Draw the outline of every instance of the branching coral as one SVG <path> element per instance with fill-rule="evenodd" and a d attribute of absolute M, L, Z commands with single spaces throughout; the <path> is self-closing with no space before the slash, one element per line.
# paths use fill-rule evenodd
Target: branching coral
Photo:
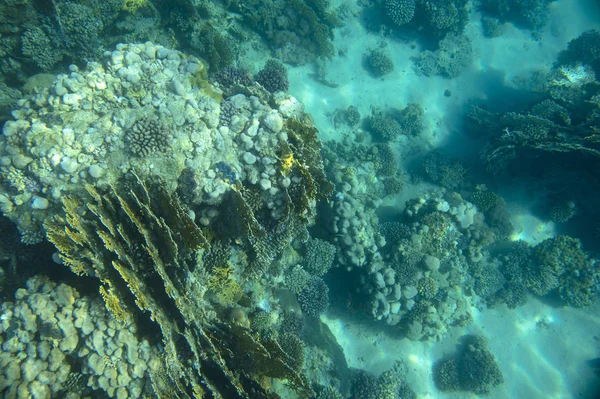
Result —
<path fill-rule="evenodd" d="M 486 338 L 479 336 L 471 336 L 466 338 L 464 350 L 460 360 L 460 379 L 462 389 L 470 391 L 479 394 L 487 394 L 496 386 L 504 382 L 504 377 L 493 355 L 488 349 Z"/>
<path fill-rule="evenodd" d="M 568 43 L 567 49 L 560 53 L 558 62 L 562 65 L 568 65 L 587 64 L 594 67 L 596 73 L 600 73 L 600 30 L 592 29 L 582 33 L 582 34 Z"/>
<path fill-rule="evenodd" d="M 376 138 L 385 140 L 386 141 L 391 141 L 396 139 L 403 134 L 402 128 L 399 122 L 395 119 L 384 112 L 380 110 L 374 110 L 371 116 L 369 119 L 370 129 L 376 137 Z"/>
<path fill-rule="evenodd" d="M 336 252 L 336 247 L 323 239 L 313 238 L 307 241 L 305 248 L 305 255 L 304 259 L 305 267 L 312 275 L 320 277 L 327 273 L 334 261 Z"/>
<path fill-rule="evenodd" d="M 334 13 L 327 10 L 327 1 L 315 1 L 293 0 L 284 2 L 268 1 L 245 1 L 235 0 L 228 3 L 231 8 L 242 16 L 243 20 L 260 34 L 265 37 L 270 46 L 277 52 L 278 57 L 288 63 L 295 64 L 303 64 L 312 61 L 318 57 L 331 57 L 334 53 L 332 28 L 340 24 Z"/>
<path fill-rule="evenodd" d="M 378 377 L 361 371 L 353 378 L 351 389 L 352 399 L 394 399 L 398 398 L 415 399 L 416 395 L 407 383 L 405 379 L 406 373 L 406 367 L 402 361 L 397 361 L 391 369 L 384 372 Z"/>
<path fill-rule="evenodd" d="M 556 277 L 559 296 L 568 306 L 581 307 L 589 306 L 596 301 L 599 279 L 597 260 L 589 259 L 582 249 L 581 242 L 577 239 L 567 236 L 558 236 L 541 242 L 534 250 L 534 255 L 540 271 L 546 271 Z"/>
<path fill-rule="evenodd" d="M 388 176 L 395 176 L 397 172 L 398 168 L 393 151 L 389 144 L 385 143 L 381 143 L 375 145 L 372 150 L 377 167 L 377 173 L 381 176 L 387 177 Z"/>
<path fill-rule="evenodd" d="M 553 0 L 481 0 L 476 4 L 486 15 L 498 18 L 503 21 L 509 21 L 533 30 L 534 37 L 538 37 L 541 30 L 547 22 L 548 18 L 548 6 Z"/>
<path fill-rule="evenodd" d="M 377 78 L 391 73 L 394 69 L 394 64 L 391 58 L 382 51 L 380 50 L 373 50 L 364 55 L 364 63 L 367 69 L 372 76 Z"/>
<path fill-rule="evenodd" d="M 409 103 L 405 108 L 398 112 L 398 116 L 397 118 L 402 128 L 404 134 L 410 136 L 419 136 L 423 130 L 423 126 L 422 122 L 424 114 L 424 110 L 419 104 L 415 103 Z"/>
<path fill-rule="evenodd" d="M 580 307 L 588 306 L 595 302 L 600 278 L 597 260 L 589 258 L 583 250 L 579 240 L 568 236 L 558 236 L 545 240 L 531 249 L 525 242 L 517 242 L 504 261 L 502 272 L 509 282 L 513 284 L 522 284 L 535 294 L 543 296 L 555 292 L 567 306 Z M 510 298 L 515 296 L 507 292 L 503 292 L 502 295 Z M 520 292 L 519 287 L 514 287 Z"/>
<path fill-rule="evenodd" d="M 321 278 L 315 277 L 314 276 L 308 284 L 306 288 L 299 293 L 298 299 L 300 306 L 304 313 L 312 317 L 318 317 L 328 309 L 329 305 L 329 289 L 325 283 Z"/>
<path fill-rule="evenodd" d="M 446 391 L 464 390 L 473 392 L 477 394 L 489 394 L 494 387 L 504 382 L 504 377 L 493 355 L 488 349 L 486 339 L 481 336 L 465 336 L 458 355 L 456 359 L 446 359 L 439 362 L 434 366 L 434 380 L 439 390 Z"/>
<path fill-rule="evenodd" d="M 61 61 L 64 55 L 59 49 L 55 48 L 50 38 L 46 34 L 41 27 L 34 26 L 24 31 L 22 38 L 22 45 L 21 49 L 24 55 L 31 58 L 40 69 L 47 71 L 52 69 L 54 65 Z"/>
<path fill-rule="evenodd" d="M 445 156 L 438 151 L 433 151 L 423 160 L 423 169 L 425 173 L 431 180 L 448 188 L 455 188 L 460 185 L 464 177 L 466 170 L 462 163 L 456 160 L 453 160 Z"/>
<path fill-rule="evenodd" d="M 493 192 L 488 190 L 483 186 L 478 186 L 474 192 L 471 195 L 469 199 L 470 202 L 477 206 L 478 210 L 485 213 L 497 205 L 501 198 L 500 196 Z"/>
<path fill-rule="evenodd" d="M 265 65 L 258 73 L 255 78 L 257 82 L 263 86 L 268 91 L 272 93 L 279 91 L 287 91 L 289 87 L 289 84 L 287 76 L 287 70 L 283 64 L 276 60 L 270 60 L 265 63 Z"/>
<path fill-rule="evenodd" d="M 594 157 L 600 157 L 600 138 L 597 133 L 597 128 L 593 126 L 593 121 L 573 124 L 570 117 L 561 112 L 560 108 L 553 107 L 546 112 L 538 108 L 528 115 L 523 115 L 514 113 L 496 114 L 477 108 L 472 109 L 470 117 L 477 125 L 484 127 L 490 136 L 490 140 L 482 152 L 482 158 L 491 170 L 496 172 L 502 170 L 520 153 L 526 152 L 567 153 L 590 155 Z M 544 105 L 544 109 L 549 109 Z"/>

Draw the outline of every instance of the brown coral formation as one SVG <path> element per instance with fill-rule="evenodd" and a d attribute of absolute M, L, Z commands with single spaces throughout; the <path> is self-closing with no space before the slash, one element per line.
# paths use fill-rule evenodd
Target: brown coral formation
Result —
<path fill-rule="evenodd" d="M 161 182 L 154 179 L 141 180 L 136 174 L 103 192 L 88 185 L 89 198 L 65 197 L 63 201 L 65 215 L 52 218 L 46 222 L 48 237 L 60 251 L 63 261 L 76 273 L 97 278 L 100 283 L 100 291 L 107 307 L 118 320 L 144 323 L 146 332 L 162 342 L 164 353 L 160 362 L 148 368 L 153 394 L 159 398 L 193 398 L 216 397 L 241 398 L 273 398 L 267 385 L 263 386 L 266 377 L 288 379 L 301 395 L 312 392 L 305 379 L 289 365 L 289 357 L 274 340 L 258 338 L 251 330 L 228 319 L 220 320 L 215 311 L 202 301 L 205 288 L 206 272 L 200 259 L 209 244 L 183 205 L 165 190 Z"/>

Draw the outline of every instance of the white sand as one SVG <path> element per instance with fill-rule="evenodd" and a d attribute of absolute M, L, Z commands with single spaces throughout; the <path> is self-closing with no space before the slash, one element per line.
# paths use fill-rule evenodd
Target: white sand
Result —
<path fill-rule="evenodd" d="M 391 338 L 384 333 L 353 321 L 322 318 L 329 326 L 343 348 L 350 367 L 360 368 L 378 374 L 390 368 L 397 359 L 403 359 L 409 367 L 408 380 L 420 399 L 446 398 L 451 399 L 473 398 L 477 396 L 463 392 L 445 393 L 438 392 L 434 385 L 431 371 L 433 363 L 447 355 L 455 352 L 459 337 L 465 334 L 480 334 L 488 339 L 490 351 L 496 356 L 506 382 L 493 390 L 488 398 L 567 399 L 588 399 L 597 398 L 592 393 L 600 393 L 600 378 L 596 377 L 585 362 L 600 355 L 600 344 L 594 337 L 600 330 L 600 306 L 596 305 L 586 309 L 552 308 L 532 297 L 526 305 L 515 310 L 510 310 L 504 306 L 494 309 L 474 312 L 474 323 L 467 328 L 455 328 L 440 342 L 416 342 Z"/>
<path fill-rule="evenodd" d="M 344 109 L 351 105 L 356 106 L 364 117 L 369 115 L 371 107 L 388 107 L 403 108 L 410 102 L 418 102 L 426 109 L 425 122 L 431 137 L 443 138 L 454 130 L 452 124 L 457 122 L 455 115 L 470 99 L 485 98 L 482 73 L 496 71 L 504 77 L 504 82 L 511 86 L 514 79 L 540 69 L 549 68 L 555 60 L 559 51 L 566 48 L 567 43 L 585 30 L 599 27 L 600 12 L 592 0 L 554 2 L 551 7 L 550 21 L 539 42 L 532 40 L 530 31 L 522 31 L 507 23 L 504 36 L 491 39 L 483 37 L 477 13 L 473 12 L 465 33 L 472 39 L 475 61 L 470 71 L 452 80 L 439 77 L 420 77 L 413 71 L 411 58 L 419 54 L 420 48 L 410 49 L 417 43 L 382 37 L 366 31 L 355 18 L 347 21 L 345 26 L 335 31 L 335 47 L 346 54 L 342 57 L 336 57 L 327 63 L 328 69 L 327 80 L 340 86 L 333 88 L 317 83 L 311 76 L 315 71 L 312 65 L 289 69 L 290 93 L 302 101 L 313 116 L 325 139 L 337 138 L 334 127 L 327 115 L 339 108 Z M 362 56 L 370 49 L 375 49 L 383 47 L 395 63 L 395 72 L 378 79 L 372 77 L 362 68 Z M 453 94 L 449 99 L 443 95 L 446 88 Z"/>
<path fill-rule="evenodd" d="M 337 57 L 328 63 L 327 79 L 340 87 L 332 88 L 320 84 L 311 78 L 312 66 L 290 69 L 290 93 L 300 99 L 313 116 L 325 139 L 340 138 L 328 116 L 337 108 L 344 109 L 350 105 L 357 106 L 363 117 L 369 115 L 372 106 L 403 108 L 409 102 L 419 102 L 425 109 L 426 137 L 432 147 L 457 140 L 459 146 L 468 146 L 457 131 L 460 116 L 470 99 L 486 99 L 486 91 L 495 86 L 488 81 L 493 76 L 510 88 L 515 80 L 539 69 L 549 69 L 559 51 L 565 48 L 568 42 L 587 29 L 599 28 L 600 12 L 593 1 L 562 0 L 551 4 L 550 21 L 539 42 L 532 40 L 530 33 L 508 25 L 502 37 L 491 39 L 483 38 L 478 16 L 473 15 L 466 32 L 472 40 L 476 61 L 468 72 L 453 80 L 436 77 L 418 77 L 412 69 L 411 57 L 416 56 L 420 49 L 411 49 L 411 43 L 388 39 L 366 32 L 356 20 L 349 21 L 346 26 L 336 31 L 335 47 L 344 51 L 345 57 Z M 350 366 L 378 373 L 388 369 L 396 359 L 403 359 L 411 365 L 409 379 L 420 398 L 471 398 L 476 396 L 462 393 L 442 394 L 434 388 L 431 376 L 431 363 L 455 350 L 458 337 L 466 333 L 479 333 L 486 336 L 504 374 L 506 382 L 491 393 L 490 398 L 564 399 L 575 398 L 580 399 L 595 398 L 600 378 L 595 377 L 584 361 L 600 356 L 600 348 L 593 335 L 600 332 L 600 306 L 585 309 L 551 308 L 533 297 L 526 305 L 513 311 L 503 306 L 497 309 L 476 312 L 473 325 L 464 330 L 454 329 L 442 343 L 424 343 L 390 338 L 373 326 L 369 327 L 347 320 L 326 320 L 344 348 Z M 541 222 L 529 214 L 525 206 L 516 202 L 508 204 L 519 232 L 514 236 L 535 243 L 553 235 L 553 226 Z M 361 67 L 362 56 L 369 49 L 379 48 L 383 44 L 395 63 L 395 72 L 380 79 L 374 79 Z M 537 322 L 545 320 L 547 327 L 538 327 Z M 451 98 L 443 96 L 446 89 L 452 92 Z M 407 148 L 399 145 L 400 153 Z"/>

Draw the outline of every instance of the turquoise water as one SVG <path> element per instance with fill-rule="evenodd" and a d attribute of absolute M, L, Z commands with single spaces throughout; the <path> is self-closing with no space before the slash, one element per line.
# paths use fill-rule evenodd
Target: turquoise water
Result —
<path fill-rule="evenodd" d="M 598 398 L 599 313 L 600 186 L 600 5 L 594 1 L 500 0 L 381 0 L 352 2 L 317 0 L 187 0 L 33 1 L 5 0 L 0 5 L 0 235 L 0 394 L 5 398 L 398 398 Z"/>

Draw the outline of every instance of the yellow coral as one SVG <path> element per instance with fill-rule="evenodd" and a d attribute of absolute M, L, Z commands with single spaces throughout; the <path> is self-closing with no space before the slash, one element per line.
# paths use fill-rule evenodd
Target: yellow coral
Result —
<path fill-rule="evenodd" d="M 208 287 L 218 301 L 223 304 L 228 304 L 237 302 L 240 298 L 242 294 L 242 289 L 238 282 L 234 280 L 233 275 L 234 268 L 229 263 L 222 267 L 214 267 L 208 281 Z"/>
<path fill-rule="evenodd" d="M 189 81 L 192 87 L 197 87 L 201 89 L 202 93 L 208 96 L 213 99 L 219 103 L 223 103 L 223 96 L 221 92 L 213 87 L 210 82 L 208 78 L 208 71 L 206 67 L 202 62 L 198 62 L 200 67 L 197 72 L 190 76 Z"/>
<path fill-rule="evenodd" d="M 287 154 L 281 159 L 282 167 L 282 173 L 286 176 L 289 172 L 294 163 L 296 162 L 293 156 L 293 152 L 292 154 L 291 152 Z"/>
<path fill-rule="evenodd" d="M 146 5 L 146 0 L 124 0 L 123 6 L 123 10 L 131 13 L 135 12 L 140 8 L 141 8 Z"/>
<path fill-rule="evenodd" d="M 104 286 L 100 286 L 99 291 L 104 300 L 107 309 L 115 318 L 118 321 L 124 322 L 128 319 L 128 315 L 126 310 L 124 306 L 116 295 L 112 286 L 108 285 L 108 291 Z M 104 283 L 109 283 L 106 279 Z"/>

